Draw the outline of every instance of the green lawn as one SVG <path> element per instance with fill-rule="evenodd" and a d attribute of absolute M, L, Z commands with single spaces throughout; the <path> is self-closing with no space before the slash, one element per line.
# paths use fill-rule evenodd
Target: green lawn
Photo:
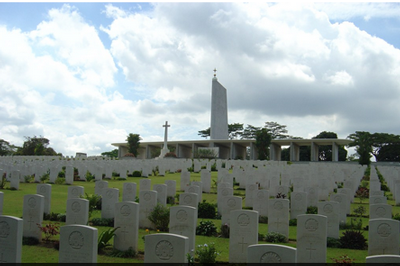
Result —
<path fill-rule="evenodd" d="M 18 217 L 22 217 L 22 208 L 24 195 L 36 193 L 36 183 L 21 183 L 18 191 L 6 189 L 3 189 L 4 194 L 3 215 L 8 215 Z M 36 246 L 27 246 L 23 245 L 22 262 L 25 263 L 58 262 L 58 252 L 56 249 Z M 53 184 L 51 196 L 51 211 L 58 213 L 65 213 L 66 209 L 67 191 L 67 185 L 61 185 Z M 216 237 L 196 236 L 196 245 L 214 242 L 220 254 L 216 260 L 223 262 L 228 262 L 229 254 L 229 239 Z M 328 248 L 327 257 L 327 262 L 332 262 L 331 258 L 336 258 L 342 255 L 347 254 L 358 263 L 365 263 L 365 259 L 367 255 L 367 250 L 352 250 L 332 248 Z M 167 180 L 176 180 L 176 186 L 178 191 L 180 187 L 180 173 L 171 174 L 169 173 L 164 176 L 150 176 L 152 184 L 162 184 Z M 133 182 L 137 183 L 137 190 L 139 190 L 139 181 L 141 178 L 128 177 L 128 180 L 117 180 L 116 178 L 109 180 L 109 187 L 120 189 L 120 201 L 122 197 L 122 187 L 124 182 Z M 139 259 L 125 259 L 99 255 L 98 258 L 99 263 L 121 263 L 144 262 Z M 94 182 L 74 182 L 74 185 L 84 186 L 85 193 L 94 194 Z M 296 247 L 296 226 L 290 226 L 289 235 L 290 242 L 285 244 L 289 246 Z M 203 193 L 202 198 L 208 202 L 212 203 L 216 203 L 216 188 L 214 185 L 210 194 Z M 139 247 L 139 253 L 143 254 L 144 248 L 143 236 L 148 233 L 144 230 L 140 228 Z M 268 230 L 268 224 L 259 224 L 259 233 L 266 234 Z M 200 173 L 191 173 L 191 181 L 200 181 Z M 352 211 L 360 205 L 359 200 L 355 199 L 352 205 Z M 400 213 L 400 207 L 393 205 L 393 214 Z M 211 220 L 216 224 L 217 228 L 221 228 L 221 220 Z M 216 182 L 217 176 L 217 172 L 212 172 L 212 180 Z M 368 225 L 368 218 L 362 218 L 363 226 Z M 368 200 L 366 199 L 361 204 L 368 209 Z M 96 211 L 91 218 L 100 217 L 100 212 Z M 234 193 L 244 195 L 244 190 L 235 190 Z M 103 227 L 97 227 L 100 233 L 109 228 Z M 364 236 L 368 239 L 368 231 L 364 231 Z M 388 203 L 394 205 L 393 200 L 389 200 Z M 259 241 L 260 245 L 268 242 Z M 9 187 L 9 183 L 7 183 L 5 188 Z M 352 217 L 348 217 L 348 223 Z M 198 223 L 202 220 L 203 219 L 198 219 Z M 49 223 L 49 220 L 42 223 Z"/>

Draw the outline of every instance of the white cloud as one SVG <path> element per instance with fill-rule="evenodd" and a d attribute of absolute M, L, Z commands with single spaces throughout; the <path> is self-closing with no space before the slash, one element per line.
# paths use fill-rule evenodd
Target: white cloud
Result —
<path fill-rule="evenodd" d="M 289 134 L 305 138 L 314 136 L 323 131 L 334 131 L 342 138 L 357 130 L 396 133 L 400 128 L 396 125 L 400 92 L 400 51 L 384 41 L 358 29 L 352 22 L 330 23 L 331 19 L 359 16 L 392 16 L 398 5 L 372 5 L 359 3 L 348 6 L 315 4 L 227 3 L 159 3 L 154 5 L 154 10 L 143 13 L 136 13 L 111 5 L 105 5 L 103 16 L 112 20 L 98 29 L 90 25 L 77 9 L 68 5 L 49 11 L 47 19 L 39 24 L 35 31 L 25 32 L 0 26 L 0 35 L 9 42 L 0 42 L 0 89 L 4 100 L 0 104 L 0 122 L 2 138 L 18 145 L 22 144 L 23 136 L 42 135 L 50 139 L 53 149 L 71 156 L 78 152 L 97 154 L 112 149 L 110 142 L 124 142 L 128 132 L 139 133 L 145 141 L 163 139 L 163 123 L 168 120 L 171 125 L 169 137 L 174 140 L 198 138 L 197 131 L 209 127 L 212 69 L 217 68 L 218 79 L 228 90 L 229 123 L 241 123 L 262 126 L 267 121 L 274 121 L 288 126 Z M 99 36 L 106 33 L 111 41 L 110 49 L 105 48 Z"/>

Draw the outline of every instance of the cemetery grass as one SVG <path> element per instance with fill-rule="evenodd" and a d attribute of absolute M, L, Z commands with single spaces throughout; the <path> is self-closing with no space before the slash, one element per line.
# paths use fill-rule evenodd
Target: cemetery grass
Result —
<path fill-rule="evenodd" d="M 8 215 L 22 218 L 22 208 L 24 195 L 31 194 L 36 194 L 36 187 L 37 183 L 20 183 L 19 190 L 8 190 L 9 184 L 7 181 L 5 189 L 1 190 L 4 194 L 3 215 Z M 43 247 L 43 245 L 33 246 L 24 245 L 22 249 L 22 263 L 29 263 L 35 262 L 44 263 L 58 262 L 58 252 L 55 248 Z M 122 258 L 112 257 L 100 254 L 98 256 L 98 263 L 128 263 L 143 262 L 144 242 L 142 237 L 149 233 L 158 233 L 154 231 L 146 232 L 144 228 L 139 230 L 138 249 L 139 253 L 138 258 Z M 220 255 L 216 259 L 220 262 L 229 262 L 229 238 L 196 236 L 196 246 L 214 242 Z M 51 201 L 51 212 L 60 213 L 65 213 L 66 209 L 66 205 L 68 185 L 62 185 L 52 184 Z M 365 263 L 365 259 L 368 254 L 368 250 L 355 250 L 332 248 L 327 248 L 327 263 L 333 262 L 330 258 L 337 258 L 344 254 L 348 255 L 358 263 Z M 152 184 L 164 184 L 165 180 L 175 180 L 178 191 L 180 187 L 180 173 L 176 173 L 170 174 L 168 173 L 164 176 L 150 176 Z M 113 179 L 104 179 L 109 182 L 109 187 L 120 189 L 120 201 L 122 197 L 122 187 L 124 182 L 134 182 L 138 184 L 137 189 L 137 195 L 139 191 L 139 178 L 130 177 L 126 180 L 120 180 L 115 177 Z M 211 193 L 202 193 L 202 199 L 210 203 L 216 203 L 216 188 L 213 181 L 212 182 Z M 73 185 L 83 186 L 86 194 L 94 194 L 94 182 L 89 182 L 75 181 Z M 296 226 L 290 226 L 289 231 L 289 243 L 282 243 L 285 245 L 296 247 Z M 367 210 L 368 215 L 368 199 L 363 200 L 363 204 L 360 204 L 356 198 L 352 206 L 352 211 L 359 206 L 363 205 Z M 268 231 L 268 225 L 259 223 L 259 233 L 265 235 Z M 198 218 L 198 224 L 203 220 L 212 220 L 219 230 L 221 225 L 221 220 L 213 219 L 204 219 Z M 393 214 L 400 213 L 400 206 L 394 206 L 392 199 L 387 202 L 393 206 Z M 200 173 L 191 173 L 191 181 L 200 181 Z M 234 195 L 244 195 L 244 190 L 239 190 L 235 187 Z M 362 217 L 363 228 L 368 225 L 368 217 Z M 95 211 L 90 218 L 95 218 L 100 217 L 100 211 Z M 217 173 L 212 171 L 212 180 L 217 181 Z M 109 227 L 104 227 L 96 226 L 100 233 Z M 368 239 L 368 231 L 362 230 L 366 239 Z M 52 240 L 58 240 L 60 236 L 53 236 Z M 350 220 L 356 217 L 346 217 L 349 224 Z M 43 221 L 43 225 L 47 223 L 55 223 L 48 221 Z M 264 241 L 259 241 L 259 244 L 268 244 Z M 339 230 L 341 235 L 346 230 Z M 110 251 L 113 249 L 109 247 L 106 251 Z M 60 226 L 65 225 L 61 221 Z M 110 244 L 113 244 L 111 239 Z"/>

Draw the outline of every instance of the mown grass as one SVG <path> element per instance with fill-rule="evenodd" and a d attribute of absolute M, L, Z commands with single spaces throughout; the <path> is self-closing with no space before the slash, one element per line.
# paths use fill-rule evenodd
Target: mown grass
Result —
<path fill-rule="evenodd" d="M 3 189 L 4 194 L 3 215 L 8 215 L 18 217 L 22 217 L 23 199 L 24 195 L 36 193 L 36 183 L 21 183 L 18 190 Z M 58 252 L 56 249 L 37 246 L 28 246 L 24 245 L 22 252 L 22 263 L 58 263 Z M 66 205 L 68 185 L 64 185 L 52 184 L 51 203 L 51 212 L 62 213 L 66 213 Z M 228 262 L 229 258 L 229 239 L 217 237 L 196 236 L 196 245 L 214 242 L 220 254 L 216 259 L 220 262 Z M 345 254 L 354 259 L 356 263 L 365 263 L 365 259 L 368 254 L 367 250 L 353 250 L 333 248 L 327 248 L 327 263 L 333 262 L 330 258 L 336 258 Z M 167 180 L 176 180 L 177 195 L 180 193 L 180 173 L 168 173 L 164 176 L 150 176 L 152 184 L 162 184 Z M 98 263 L 127 263 L 144 262 L 140 259 L 143 255 L 138 258 L 119 258 L 102 255 L 98 255 Z M 133 177 L 128 177 L 127 180 L 119 180 L 115 178 L 107 180 L 110 188 L 116 188 L 120 189 L 120 201 L 122 197 L 122 187 L 124 182 L 135 182 L 137 185 L 137 194 L 139 191 L 139 183 L 141 178 Z M 95 182 L 85 182 L 75 181 L 73 185 L 83 186 L 85 193 L 94 194 Z M 202 199 L 212 203 L 217 203 L 216 194 L 217 188 L 213 186 L 210 193 L 203 193 Z M 296 247 L 296 226 L 290 226 L 289 231 L 289 236 L 290 242 L 282 245 Z M 153 231 L 147 232 L 143 229 L 139 229 L 139 236 L 138 247 L 139 253 L 144 253 L 144 244 L 142 237 L 149 233 L 157 233 Z M 364 206 L 367 210 L 366 215 L 369 211 L 368 199 L 366 199 L 360 204 L 356 198 L 352 206 L 352 211 L 360 205 Z M 266 235 L 268 231 L 268 225 L 259 223 L 259 233 Z M 394 206 L 393 199 L 387 202 L 393 206 L 393 214 L 400 213 L 400 206 Z M 191 181 L 200 181 L 200 173 L 191 173 Z M 219 229 L 221 225 L 221 220 L 211 219 Z M 368 226 L 368 218 L 362 217 L 363 227 Z M 91 218 L 100 217 L 100 211 L 95 211 Z M 109 229 L 106 227 L 95 227 L 99 230 L 99 234 L 103 231 Z M 212 172 L 212 180 L 217 181 L 217 172 Z M 244 195 L 244 190 L 235 190 L 235 192 Z M 368 240 L 368 231 L 364 231 L 364 235 Z M 259 241 L 260 245 L 268 243 L 263 241 Z M 355 217 L 348 217 L 346 221 L 350 222 L 350 219 Z M 44 221 L 43 224 L 50 223 L 50 221 Z M 58 235 L 52 239 L 59 239 Z M 340 234 L 345 231 L 340 229 Z M 204 219 L 198 219 L 198 224 L 199 222 Z M 65 223 L 60 223 L 61 227 Z M 7 182 L 6 187 L 10 185 Z"/>

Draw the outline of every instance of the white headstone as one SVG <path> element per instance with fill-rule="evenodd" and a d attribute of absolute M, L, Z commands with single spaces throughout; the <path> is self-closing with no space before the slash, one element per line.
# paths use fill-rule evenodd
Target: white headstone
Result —
<path fill-rule="evenodd" d="M 289 236 L 289 200 L 287 199 L 269 199 L 268 203 L 269 207 L 268 212 L 268 233 L 275 232 L 276 232 L 283 234 L 287 239 Z"/>
<path fill-rule="evenodd" d="M 340 207 L 338 202 L 334 201 L 322 201 L 318 203 L 318 215 L 322 215 L 327 217 L 327 237 L 329 237 L 339 239 L 339 212 L 340 214 L 339 207 Z"/>
<path fill-rule="evenodd" d="M 81 198 L 79 197 L 84 196 L 84 187 L 82 186 L 69 186 L 68 189 L 68 199 Z"/>
<path fill-rule="evenodd" d="M 42 225 L 44 209 L 44 198 L 42 195 L 34 194 L 29 194 L 24 196 L 23 205 L 23 237 L 33 237 L 41 241 L 42 232 L 37 224 Z"/>
<path fill-rule="evenodd" d="M 145 252 L 144 263 L 176 263 L 183 264 L 187 263 L 187 255 L 189 251 L 189 238 L 184 236 L 173 234 L 160 233 L 158 234 L 145 235 Z"/>
<path fill-rule="evenodd" d="M 136 183 L 132 182 L 125 182 L 124 184 L 123 182 L 122 200 L 123 201 L 135 201 L 136 197 L 137 190 L 137 186 Z"/>
<path fill-rule="evenodd" d="M 119 189 L 113 188 L 104 188 L 102 192 L 102 203 L 101 218 L 114 218 L 114 212 L 115 205 L 119 200 Z"/>
<path fill-rule="evenodd" d="M 131 248 L 136 252 L 138 248 L 139 228 L 139 204 L 135 202 L 129 201 L 123 201 L 115 204 L 115 209 L 114 228 L 120 227 L 115 231 L 114 242 L 114 248 L 118 250 L 125 251 Z"/>
<path fill-rule="evenodd" d="M 369 206 L 369 210 L 370 216 L 369 214 L 369 219 L 377 219 L 381 218 L 392 219 L 392 206 L 388 204 L 372 204 L 370 205 Z"/>
<path fill-rule="evenodd" d="M 256 245 L 251 245 L 248 247 L 247 262 L 248 263 L 288 263 L 288 264 L 292 263 L 296 263 L 296 248 L 286 246 L 282 245 L 270 244 L 258 244 Z"/>
<path fill-rule="evenodd" d="M 189 206 L 193 207 L 197 209 L 198 207 L 198 194 L 194 193 L 188 193 L 184 192 L 179 195 L 179 205 L 188 206 Z"/>
<path fill-rule="evenodd" d="M 51 190 L 52 188 L 50 184 L 38 184 L 37 187 L 37 194 L 44 196 L 44 213 L 46 214 L 50 214 L 51 202 Z"/>
<path fill-rule="evenodd" d="M 400 255 L 376 255 L 372 256 L 367 256 L 366 259 L 366 263 L 373 263 L 377 265 L 385 265 L 389 266 L 390 265 L 396 265 L 400 264 Z"/>
<path fill-rule="evenodd" d="M 98 245 L 97 246 L 98 238 L 98 230 L 92 227 L 83 225 L 65 225 L 60 228 L 60 236 L 59 259 L 59 263 L 97 263 L 97 259 Z"/>
<path fill-rule="evenodd" d="M 307 210 L 307 193 L 305 192 L 293 192 L 291 193 L 290 206 L 291 204 L 290 213 L 290 219 L 297 219 L 297 216 L 302 214 L 306 214 Z M 316 205 L 311 205 L 314 206 Z"/>
<path fill-rule="evenodd" d="M 253 210 L 258 211 L 260 216 L 268 217 L 268 207 L 269 195 L 269 191 L 265 189 L 261 189 L 263 190 L 257 190 L 253 201 Z"/>
<path fill-rule="evenodd" d="M 66 216 L 66 225 L 76 224 L 83 225 L 87 225 L 89 217 L 89 201 L 86 199 L 77 198 L 67 199 Z"/>
<path fill-rule="evenodd" d="M 203 169 L 201 171 L 202 192 L 209 193 L 211 190 L 211 172 L 209 170 Z"/>
<path fill-rule="evenodd" d="M 190 184 L 190 173 L 187 169 L 183 169 L 181 173 L 181 177 L 180 188 L 181 191 L 185 191 L 186 187 Z"/>
<path fill-rule="evenodd" d="M 16 217 L 0 215 L 0 263 L 21 263 L 22 251 L 23 227 L 23 220 Z"/>
<path fill-rule="evenodd" d="M 170 208 L 170 216 L 169 233 L 185 236 L 189 238 L 189 251 L 195 250 L 195 238 L 196 234 L 197 216 L 197 209 L 193 207 L 180 205 L 182 206 L 174 206 Z"/>
<path fill-rule="evenodd" d="M 390 219 L 386 219 L 383 218 L 379 219 L 369 219 L 368 244 L 368 255 L 384 255 L 386 254 L 399 255 L 400 222 L 396 220 Z"/>
<path fill-rule="evenodd" d="M 146 190 L 151 190 L 151 180 L 146 178 L 147 179 L 140 179 L 139 188 L 140 191 L 144 190 L 148 191 Z"/>
<path fill-rule="evenodd" d="M 95 194 L 101 196 L 102 196 L 103 192 L 104 189 L 108 188 L 108 181 L 104 181 L 98 180 L 100 181 L 95 181 Z"/>
<path fill-rule="evenodd" d="M 326 263 L 327 249 L 326 243 L 327 239 L 327 218 L 326 216 L 311 214 L 297 215 L 297 263 Z"/>
<path fill-rule="evenodd" d="M 148 218 L 148 217 L 154 208 L 157 204 L 157 191 L 153 191 L 147 190 L 149 191 L 140 191 L 139 194 L 139 200 L 140 206 L 139 204 L 140 209 L 139 214 L 139 227 L 142 228 L 147 228 L 154 229 L 154 226 Z"/>
<path fill-rule="evenodd" d="M 174 180 L 166 180 L 165 183 L 167 186 L 167 197 L 175 197 L 176 193 L 176 181 Z"/>
<path fill-rule="evenodd" d="M 165 206 L 166 206 L 167 202 L 167 185 L 165 184 L 154 184 L 153 186 L 153 190 L 157 191 L 157 202 L 162 205 Z"/>
<path fill-rule="evenodd" d="M 243 263 L 247 262 L 247 257 L 248 246 L 258 244 L 258 212 L 249 210 L 237 210 L 230 212 L 230 228 L 229 251 L 229 263 Z"/>

